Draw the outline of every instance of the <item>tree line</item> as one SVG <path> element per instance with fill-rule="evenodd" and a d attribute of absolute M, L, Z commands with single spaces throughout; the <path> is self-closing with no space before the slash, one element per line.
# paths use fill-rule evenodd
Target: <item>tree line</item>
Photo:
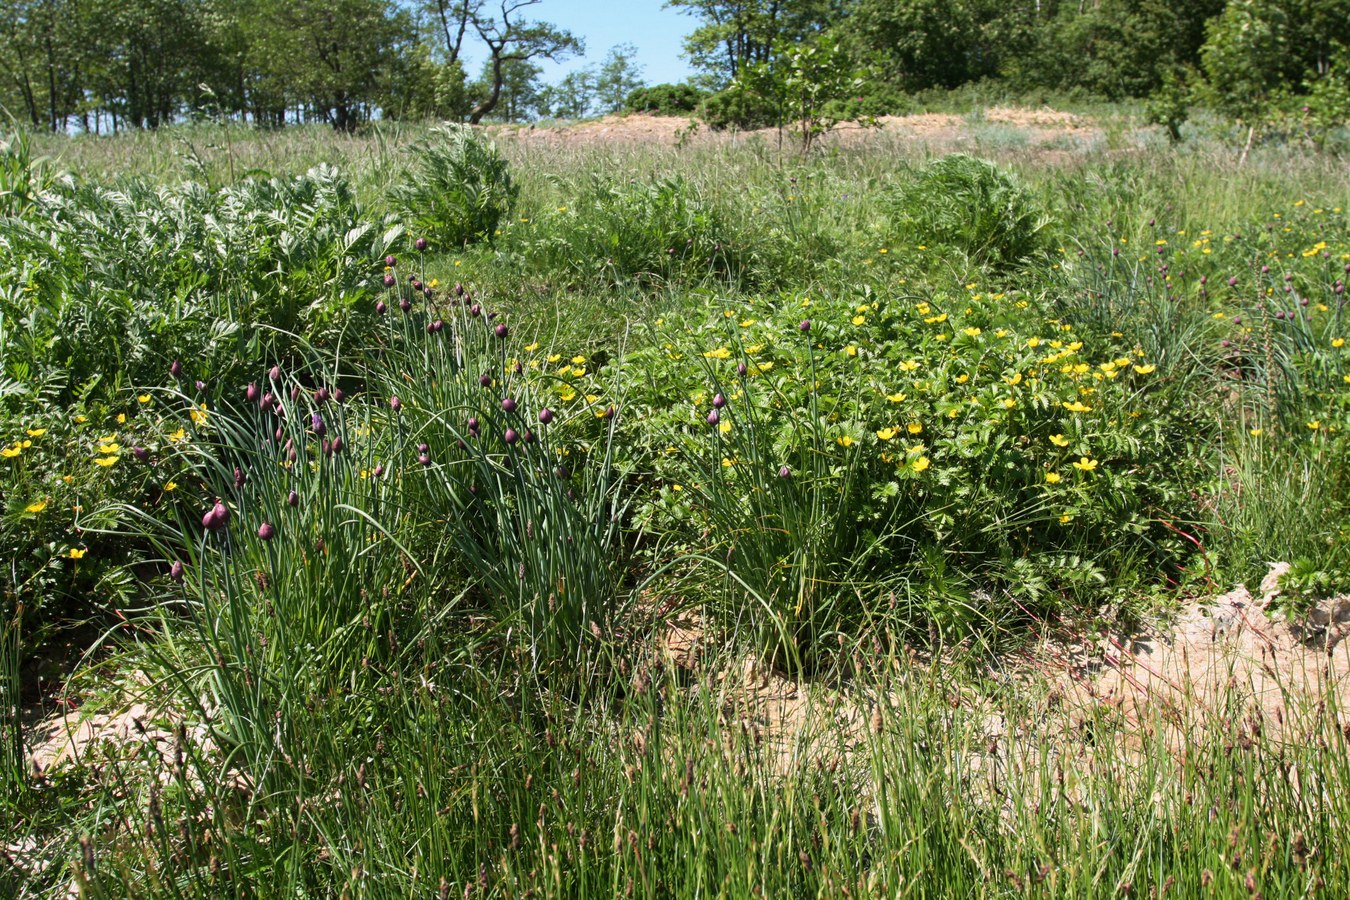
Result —
<path fill-rule="evenodd" d="M 318 120 L 347 131 L 374 117 L 512 121 L 544 116 L 578 117 L 617 110 L 642 82 L 632 46 L 615 47 L 603 61 L 570 73 L 555 85 L 542 84 L 540 60 L 560 61 L 584 53 L 583 41 L 567 29 L 535 17 L 536 0 L 0 0 L 0 105 L 10 118 L 33 128 L 95 132 L 154 127 L 198 114 L 270 126 Z M 1148 98 L 1151 112 L 1174 131 L 1186 105 L 1199 99 L 1241 120 L 1290 109 L 1343 122 L 1350 113 L 1350 0 L 748 0 L 668 0 L 666 5 L 693 17 L 685 48 L 711 118 L 744 125 L 769 117 L 754 87 L 785 60 L 800 62 L 803 47 L 859 76 L 849 81 L 852 105 L 868 113 L 895 111 L 916 93 L 992 80 L 1014 91 L 1074 92 L 1107 99 Z M 466 71 L 466 57 L 484 61 L 476 75 Z"/>

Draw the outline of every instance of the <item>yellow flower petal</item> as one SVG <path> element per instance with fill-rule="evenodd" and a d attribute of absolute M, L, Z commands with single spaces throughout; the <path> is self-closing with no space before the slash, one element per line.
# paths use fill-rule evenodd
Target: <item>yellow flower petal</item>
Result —
<path fill-rule="evenodd" d="M 42 512 L 47 506 L 47 501 L 44 499 L 32 503 L 25 507 L 25 513 L 36 514 Z"/>
<path fill-rule="evenodd" d="M 95 464 L 105 468 L 109 467 L 115 464 L 120 457 L 115 455 L 110 456 L 101 457 L 94 460 Z"/>
<path fill-rule="evenodd" d="M 1071 442 L 1061 434 L 1050 435 L 1049 439 L 1051 443 L 1058 447 L 1066 447 Z"/>
<path fill-rule="evenodd" d="M 1062 482 L 1062 478 L 1057 472 L 1047 472 L 1045 476 L 1045 481 L 1050 484 L 1056 484 Z"/>
<path fill-rule="evenodd" d="M 69 559 L 76 560 L 83 558 L 87 552 L 87 549 L 74 548 L 70 548 L 67 555 Z"/>
<path fill-rule="evenodd" d="M 37 438 L 42 436 L 46 433 L 47 429 L 43 428 L 37 428 L 35 429 L 28 429 L 26 433 L 31 438 Z"/>

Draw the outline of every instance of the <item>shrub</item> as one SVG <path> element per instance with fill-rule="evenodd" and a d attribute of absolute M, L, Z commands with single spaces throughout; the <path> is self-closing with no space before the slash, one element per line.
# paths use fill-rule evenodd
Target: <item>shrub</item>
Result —
<path fill-rule="evenodd" d="M 469 126 L 449 124 L 434 128 L 430 139 L 415 146 L 413 163 L 392 189 L 392 200 L 409 230 L 440 247 L 459 246 L 491 238 L 502 218 L 508 215 L 516 200 L 518 189 L 508 172 L 508 165 L 491 142 L 480 139 Z"/>
<path fill-rule="evenodd" d="M 900 237 L 922 244 L 942 244 L 962 250 L 975 261 L 994 266 L 1013 266 L 1024 262 L 1044 248 L 1050 217 L 1028 191 L 995 164 L 963 154 L 953 154 L 926 164 L 913 180 L 898 187 L 889 199 L 891 225 Z"/>
<path fill-rule="evenodd" d="M 634 90 L 627 96 L 624 106 L 626 111 L 634 113 L 646 113 L 665 116 L 674 116 L 694 112 L 707 94 L 690 84 L 660 84 Z"/>
<path fill-rule="evenodd" d="M 757 92 L 738 84 L 733 85 L 706 98 L 699 109 L 700 117 L 715 131 L 729 128 L 750 129 L 772 126 L 780 120 L 780 112 L 774 101 Z"/>

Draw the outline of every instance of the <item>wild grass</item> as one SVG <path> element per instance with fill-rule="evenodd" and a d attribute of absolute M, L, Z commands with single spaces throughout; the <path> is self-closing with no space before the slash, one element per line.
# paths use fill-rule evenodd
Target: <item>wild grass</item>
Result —
<path fill-rule="evenodd" d="M 472 201 L 477 176 L 413 147 L 437 134 L 408 126 L 343 137 L 305 128 L 273 133 L 196 126 L 155 135 L 8 144 L 0 225 L 0 449 L 4 825 L 0 893 L 35 898 L 75 888 L 91 896 L 1338 896 L 1350 891 L 1343 842 L 1350 772 L 1339 687 L 1285 692 L 1273 723 L 1236 684 L 1206 703 L 1117 708 L 1057 672 L 1012 662 L 1049 623 L 1103 630 L 1260 573 L 1267 560 L 1292 557 L 1307 591 L 1345 584 L 1349 389 L 1343 309 L 1350 175 L 1332 159 L 1258 146 L 1239 167 L 1236 149 L 1208 137 L 1174 149 L 1046 148 L 977 130 L 970 162 L 884 134 L 803 159 L 755 136 L 663 146 L 597 146 L 497 135 L 516 195 L 446 247 L 403 228 L 409 212 L 432 215 L 442 175 Z M 24 739 L 43 637 L 75 620 L 99 622 L 104 634 L 65 690 L 92 711 L 145 704 L 130 736 L 38 773 Z M 962 168 L 944 188 L 978 214 L 931 202 L 920 173 Z"/>

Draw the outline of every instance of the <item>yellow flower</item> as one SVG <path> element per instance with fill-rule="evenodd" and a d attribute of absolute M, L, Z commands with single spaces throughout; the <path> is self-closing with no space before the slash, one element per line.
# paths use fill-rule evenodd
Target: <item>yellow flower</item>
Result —
<path fill-rule="evenodd" d="M 1341 348 L 1343 345 L 1344 347 L 1345 339 L 1337 337 L 1331 341 L 1331 346 L 1334 348 Z"/>
<path fill-rule="evenodd" d="M 916 371 L 919 367 L 919 363 L 913 359 L 900 363 L 901 370 L 907 372 Z"/>
<path fill-rule="evenodd" d="M 71 560 L 78 560 L 84 557 L 87 552 L 87 549 L 74 548 L 70 548 L 67 555 Z"/>
<path fill-rule="evenodd" d="M 923 429 L 922 423 L 918 422 L 911 422 L 907 424 L 906 429 L 909 434 L 914 435 L 922 433 Z"/>
<path fill-rule="evenodd" d="M 538 350 L 540 344 L 536 342 L 528 345 L 524 348 L 526 352 L 532 353 Z"/>
<path fill-rule="evenodd" d="M 87 417 L 83 415 L 77 415 L 73 417 L 73 421 L 77 424 L 82 424 L 87 421 Z"/>
<path fill-rule="evenodd" d="M 1133 369 L 1137 374 L 1144 375 L 1150 374 L 1156 370 L 1156 365 L 1151 364 L 1141 366 L 1137 365 L 1133 366 Z"/>
<path fill-rule="evenodd" d="M 724 347 L 719 347 L 714 350 L 706 352 L 702 355 L 706 358 L 721 359 L 728 359 L 731 355 L 730 350 Z"/>
<path fill-rule="evenodd" d="M 912 467 L 914 472 L 922 472 L 929 468 L 930 464 L 929 458 L 925 456 L 921 456 L 913 462 Z"/>
<path fill-rule="evenodd" d="M 190 409 L 190 417 L 194 425 L 200 426 L 206 423 L 208 419 L 208 414 L 205 409 L 204 402 L 201 409 Z"/>
<path fill-rule="evenodd" d="M 147 404 L 151 402 L 151 395 L 147 394 L 142 394 L 137 397 L 138 402 L 142 404 Z"/>
<path fill-rule="evenodd" d="M 7 458 L 13 458 L 19 456 L 22 452 L 22 448 L 18 445 L 11 447 L 0 448 L 0 457 Z"/>
<path fill-rule="evenodd" d="M 969 380 L 969 375 L 965 373 L 962 373 L 955 378 L 955 382 L 958 384 L 966 384 Z"/>
<path fill-rule="evenodd" d="M 1047 472 L 1045 476 L 1045 481 L 1050 484 L 1056 484 L 1062 482 L 1062 478 L 1057 472 Z"/>
<path fill-rule="evenodd" d="M 1081 457 L 1080 460 L 1073 463 L 1073 467 L 1081 471 L 1088 472 L 1094 471 L 1098 466 L 1098 461 L 1085 457 Z"/>
<path fill-rule="evenodd" d="M 1253 428 L 1248 432 L 1253 436 L 1258 437 L 1263 434 L 1263 428 Z"/>
<path fill-rule="evenodd" d="M 560 394 L 560 400 L 565 403 L 574 400 L 577 395 L 575 390 L 565 389 Z"/>
<path fill-rule="evenodd" d="M 1041 339 L 1037 337 L 1033 337 L 1028 339 L 1027 346 L 1031 348 L 1035 348 L 1039 346 L 1041 342 Z"/>
<path fill-rule="evenodd" d="M 846 348 L 845 352 L 847 356 L 852 357 L 856 357 L 858 354 L 858 347 L 851 345 Z"/>
<path fill-rule="evenodd" d="M 729 432 L 732 427 L 730 422 L 721 422 L 718 427 L 720 432 L 724 434 Z M 603 415 L 603 412 L 600 414 Z"/>
<path fill-rule="evenodd" d="M 676 492 L 680 492 L 683 491 L 683 486 L 677 483 L 676 484 L 672 484 L 671 489 Z"/>
<path fill-rule="evenodd" d="M 893 439 L 898 432 L 893 427 L 886 427 L 875 432 L 877 438 L 883 441 L 889 441 Z"/>
<path fill-rule="evenodd" d="M 572 365 L 579 365 L 583 364 L 587 361 L 587 357 L 583 355 L 575 355 L 571 360 Z"/>
<path fill-rule="evenodd" d="M 925 318 L 924 321 L 927 324 L 939 324 L 945 322 L 948 317 L 948 313 L 942 313 L 937 315 Z"/>
<path fill-rule="evenodd" d="M 35 429 L 28 429 L 26 433 L 31 438 L 37 438 L 42 436 L 46 433 L 47 429 L 43 428 L 37 428 Z"/>
<path fill-rule="evenodd" d="M 126 415 L 123 413 L 119 413 L 116 418 L 117 424 L 124 424 L 126 420 Z"/>
<path fill-rule="evenodd" d="M 1009 377 L 1005 377 L 1003 381 L 1010 386 L 1015 386 L 1021 383 L 1023 379 L 1022 373 L 1018 372 Z"/>
<path fill-rule="evenodd" d="M 901 403 L 906 399 L 907 395 L 904 393 L 895 393 L 887 395 L 886 399 L 893 403 Z"/>
<path fill-rule="evenodd" d="M 854 442 L 851 436 L 845 435 L 837 439 L 837 443 L 847 448 L 851 446 Z"/>
<path fill-rule="evenodd" d="M 1049 439 L 1051 443 L 1058 447 L 1065 447 L 1069 445 L 1070 441 L 1061 434 L 1050 435 Z"/>
<path fill-rule="evenodd" d="M 34 502 L 25 507 L 25 512 L 32 514 L 36 514 L 42 512 L 47 506 L 47 501 L 45 499 Z"/>
<path fill-rule="evenodd" d="M 1076 400 L 1075 401 L 1062 403 L 1062 406 L 1068 411 L 1076 413 L 1082 413 L 1091 411 L 1092 408 Z"/>
<path fill-rule="evenodd" d="M 735 463 L 731 459 L 724 457 L 721 462 L 722 467 L 727 468 L 733 467 Z"/>
<path fill-rule="evenodd" d="M 561 358 L 561 354 L 555 354 L 548 355 L 547 360 L 549 364 L 557 363 Z"/>
<path fill-rule="evenodd" d="M 67 474 L 60 477 L 64 484 L 71 484 L 74 479 L 72 475 Z"/>
<path fill-rule="evenodd" d="M 165 484 L 163 488 L 164 492 L 171 492 L 177 489 L 177 485 L 175 481 L 170 481 Z"/>
<path fill-rule="evenodd" d="M 1015 399 L 1011 398 L 1004 398 L 1002 401 L 1003 406 L 1008 409 L 1015 408 L 1017 404 Z"/>
<path fill-rule="evenodd" d="M 169 434 L 168 438 L 170 442 L 175 443 L 182 442 L 186 437 L 186 433 L 183 428 L 179 428 L 178 430 Z"/>
<path fill-rule="evenodd" d="M 120 449 L 120 445 L 116 443 L 107 443 L 103 444 L 100 444 L 97 449 L 100 454 L 114 454 Z"/>
<path fill-rule="evenodd" d="M 969 337 L 977 337 L 982 333 L 981 329 L 977 327 L 968 327 L 963 330 L 964 334 Z"/>
<path fill-rule="evenodd" d="M 1321 429 L 1322 423 L 1318 420 L 1308 421 L 1307 425 L 1311 430 L 1316 431 Z"/>
<path fill-rule="evenodd" d="M 1074 518 L 1073 514 L 1065 513 L 1059 517 L 1059 524 L 1066 524 Z"/>
<path fill-rule="evenodd" d="M 758 368 L 760 372 L 766 372 L 772 369 L 775 363 L 772 362 L 762 362 L 757 364 L 757 368 Z"/>
<path fill-rule="evenodd" d="M 111 456 L 101 457 L 94 460 L 95 464 L 105 468 L 112 466 L 118 461 L 119 457 L 120 456 L 112 455 Z"/>

